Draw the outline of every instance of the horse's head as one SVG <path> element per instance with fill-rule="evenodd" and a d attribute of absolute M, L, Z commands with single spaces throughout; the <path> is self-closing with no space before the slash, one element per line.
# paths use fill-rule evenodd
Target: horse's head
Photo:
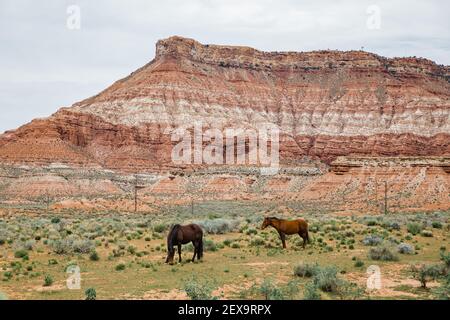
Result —
<path fill-rule="evenodd" d="M 165 263 L 167 263 L 171 265 L 174 263 L 174 257 L 175 251 L 173 247 L 168 249 L 168 255 L 166 259 Z"/>
<path fill-rule="evenodd" d="M 264 220 L 262 225 L 261 228 L 263 230 L 269 226 L 270 224 L 271 226 L 271 219 L 270 217 L 266 217 Z"/>

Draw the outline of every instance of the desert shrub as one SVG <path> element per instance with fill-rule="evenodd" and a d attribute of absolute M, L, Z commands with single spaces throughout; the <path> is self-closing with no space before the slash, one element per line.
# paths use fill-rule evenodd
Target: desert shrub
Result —
<path fill-rule="evenodd" d="M 433 237 L 433 235 L 432 231 L 428 230 L 422 230 L 421 233 L 422 236 L 425 237 Z"/>
<path fill-rule="evenodd" d="M 396 222 L 392 222 L 389 224 L 389 228 L 390 228 L 394 230 L 400 230 L 400 224 Z"/>
<path fill-rule="evenodd" d="M 96 300 L 96 290 L 93 288 L 88 288 L 85 292 L 86 300 Z"/>
<path fill-rule="evenodd" d="M 72 248 L 73 252 L 77 253 L 86 254 L 92 252 L 92 251 L 95 247 L 95 245 L 93 241 L 89 240 L 75 240 L 72 244 Z"/>
<path fill-rule="evenodd" d="M 440 258 L 443 262 L 446 268 L 449 269 L 450 269 L 450 252 L 446 253 L 444 252 L 446 251 L 441 251 L 440 254 Z"/>
<path fill-rule="evenodd" d="M 407 231 L 412 234 L 415 235 L 419 234 L 422 231 L 423 227 L 421 224 L 415 222 L 411 222 L 407 224 Z"/>
<path fill-rule="evenodd" d="M 43 285 L 47 287 L 52 285 L 54 281 L 51 275 L 45 275 L 44 279 L 44 283 Z"/>
<path fill-rule="evenodd" d="M 437 299 L 444 300 L 450 300 L 450 273 L 448 274 L 447 274 L 441 286 L 433 290 L 433 294 L 435 295 Z"/>
<path fill-rule="evenodd" d="M 381 244 L 383 240 L 380 236 L 374 235 L 367 235 L 362 241 L 364 245 L 369 246 L 375 246 Z"/>
<path fill-rule="evenodd" d="M 98 254 L 97 251 L 95 251 L 95 250 L 91 252 L 89 258 L 92 261 L 98 261 L 100 259 Z"/>
<path fill-rule="evenodd" d="M 205 239 L 203 243 L 204 251 L 210 251 L 214 252 L 218 250 L 218 248 L 216 244 L 213 240 Z M 193 252 L 193 248 L 192 246 L 192 250 Z"/>
<path fill-rule="evenodd" d="M 71 251 L 71 241 L 63 239 L 64 240 L 56 240 L 51 243 L 51 246 L 54 253 L 60 255 L 65 254 L 69 254 Z"/>
<path fill-rule="evenodd" d="M 256 229 L 254 228 L 250 228 L 246 230 L 245 233 L 247 235 L 256 235 L 258 233 Z"/>
<path fill-rule="evenodd" d="M 13 277 L 13 273 L 9 271 L 7 271 L 3 273 L 3 281 L 8 281 Z"/>
<path fill-rule="evenodd" d="M 58 263 L 59 262 L 55 259 L 49 259 L 48 261 L 48 265 L 57 265 Z"/>
<path fill-rule="evenodd" d="M 7 295 L 2 292 L 0 292 L 0 301 L 8 300 L 8 299 Z"/>
<path fill-rule="evenodd" d="M 397 247 L 399 253 L 404 254 L 412 254 L 414 253 L 414 249 L 412 245 L 405 243 L 400 243 Z"/>
<path fill-rule="evenodd" d="M 237 220 L 232 220 L 219 218 L 217 219 L 199 221 L 195 222 L 202 227 L 205 231 L 206 232 L 212 234 L 225 234 L 225 233 L 234 231 L 239 227 L 239 223 L 241 223 Z"/>
<path fill-rule="evenodd" d="M 61 222 L 59 221 L 61 221 L 59 217 L 55 217 L 51 219 L 51 223 L 53 224 L 57 224 Z"/>
<path fill-rule="evenodd" d="M 356 259 L 354 266 L 358 268 L 362 267 L 363 265 L 364 267 L 364 262 L 358 259 L 357 261 Z"/>
<path fill-rule="evenodd" d="M 115 268 L 116 271 L 121 271 L 125 270 L 126 267 L 125 264 L 121 263 L 115 266 Z"/>
<path fill-rule="evenodd" d="M 364 292 L 364 289 L 363 289 L 356 284 L 340 279 L 339 279 L 336 293 L 341 299 L 352 300 L 356 299 L 361 297 Z"/>
<path fill-rule="evenodd" d="M 436 229 L 442 229 L 443 226 L 441 222 L 437 221 L 433 221 L 432 223 L 432 227 Z"/>
<path fill-rule="evenodd" d="M 316 286 L 321 290 L 325 292 L 336 292 L 338 288 L 339 284 L 339 280 L 337 277 L 337 268 L 334 266 L 327 266 L 325 267 L 321 267 L 319 268 L 314 276 L 313 281 Z"/>
<path fill-rule="evenodd" d="M 284 295 L 282 290 L 274 284 L 271 280 L 266 278 L 257 289 L 258 293 L 263 296 L 265 300 L 284 300 Z"/>
<path fill-rule="evenodd" d="M 208 281 L 199 281 L 196 277 L 192 277 L 185 283 L 183 289 L 187 295 L 191 300 L 213 300 L 216 298 L 212 296 L 212 291 L 214 290 L 214 286 Z"/>
<path fill-rule="evenodd" d="M 435 265 L 421 265 L 419 266 L 412 266 L 411 269 L 414 278 L 418 280 L 421 284 L 422 288 L 426 288 L 426 285 L 428 281 L 435 280 L 441 274 L 442 270 L 441 266 Z"/>
<path fill-rule="evenodd" d="M 321 295 L 319 291 L 317 286 L 314 283 L 314 281 L 310 281 L 305 285 L 304 289 L 303 294 L 305 300 L 319 300 L 321 299 Z"/>
<path fill-rule="evenodd" d="M 317 272 L 319 268 L 318 264 L 317 263 L 313 264 L 303 263 L 302 264 L 296 265 L 294 268 L 294 275 L 298 276 L 299 277 L 310 277 L 314 276 Z"/>
<path fill-rule="evenodd" d="M 25 260 L 28 260 L 29 256 L 28 257 L 28 253 L 26 249 L 21 249 L 16 251 L 15 250 L 14 257 L 17 258 L 21 258 Z"/>
<path fill-rule="evenodd" d="M 251 239 L 250 244 L 252 246 L 261 246 L 265 244 L 265 240 L 261 237 L 260 236 L 256 236 Z"/>
<path fill-rule="evenodd" d="M 378 225 L 378 222 L 375 220 L 368 220 L 366 223 L 367 226 L 374 226 Z"/>
<path fill-rule="evenodd" d="M 394 251 L 390 246 L 386 244 L 383 244 L 376 247 L 371 248 L 369 251 L 368 255 L 370 259 L 375 260 L 390 261 L 394 261 L 398 260 L 398 258 Z"/>
<path fill-rule="evenodd" d="M 160 233 L 164 232 L 167 228 L 168 226 L 166 224 L 160 223 L 153 226 L 153 231 L 159 233 Z"/>
<path fill-rule="evenodd" d="M 77 240 L 71 239 L 59 239 L 61 240 L 56 240 L 51 243 L 51 246 L 54 253 L 59 255 L 75 253 L 86 254 L 91 252 L 95 247 L 94 242 L 90 240 L 86 240 L 78 239 Z"/>

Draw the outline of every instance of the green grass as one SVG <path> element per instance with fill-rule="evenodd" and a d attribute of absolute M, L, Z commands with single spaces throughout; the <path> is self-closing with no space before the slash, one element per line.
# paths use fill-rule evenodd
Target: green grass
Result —
<path fill-rule="evenodd" d="M 311 215 L 307 217 L 311 224 L 311 237 L 314 243 L 303 250 L 298 235 L 287 236 L 287 250 L 281 250 L 281 243 L 275 230 L 270 228 L 263 231 L 259 229 L 263 206 L 237 202 L 209 202 L 197 205 L 196 214 L 193 218 L 188 207 L 172 207 L 173 214 L 164 213 L 147 216 L 142 214 L 132 215 L 122 215 L 115 213 L 95 215 L 60 214 L 58 224 L 51 221 L 56 215 L 22 216 L 18 215 L 0 218 L 0 234 L 6 230 L 10 236 L 0 248 L 4 256 L 0 263 L 0 279 L 3 293 L 11 299 L 87 299 L 86 289 L 95 288 L 95 299 L 132 299 L 185 297 L 183 291 L 192 275 L 202 275 L 200 280 L 212 284 L 218 295 L 225 298 L 259 298 L 263 296 L 302 299 L 305 293 L 311 298 L 315 297 L 313 287 L 305 291 L 305 286 L 313 277 L 294 276 L 293 267 L 318 264 L 322 267 L 335 265 L 338 270 L 346 270 L 345 274 L 338 274 L 339 278 L 350 280 L 355 278 L 366 279 L 366 267 L 375 262 L 368 259 L 368 252 L 372 247 L 363 245 L 362 240 L 373 232 L 401 242 L 408 235 L 407 224 L 413 218 L 415 223 L 421 223 L 427 216 L 390 215 L 389 219 L 399 223 L 401 229 L 389 230 L 382 227 L 384 217 L 359 217 L 352 219 L 348 217 Z M 193 254 L 191 246 L 183 246 L 183 264 L 178 264 L 178 254 L 175 255 L 175 266 L 165 265 L 167 226 L 175 222 L 186 223 L 195 220 L 216 219 L 221 217 L 240 222 L 240 228 L 224 234 L 205 234 L 205 251 L 203 260 L 195 263 L 189 262 Z M 375 261 L 382 269 L 395 266 L 395 270 L 402 270 L 413 264 L 421 263 L 430 264 L 442 263 L 439 248 L 448 243 L 447 212 L 439 216 L 433 216 L 433 221 L 439 221 L 442 226 L 433 229 L 433 237 L 413 236 L 409 242 L 422 248 L 415 254 L 398 256 L 398 261 Z M 62 255 L 55 254 L 52 249 L 52 240 L 71 238 L 80 242 L 88 240 L 94 244 L 96 251 L 82 252 L 73 251 Z M 82 290 L 70 290 L 66 288 L 67 273 L 65 268 L 69 265 L 79 265 L 81 272 Z M 412 293 L 419 299 L 429 297 L 418 290 L 400 286 L 395 289 L 406 294 L 394 298 L 411 298 Z M 31 251 L 27 250 L 17 254 L 17 244 L 39 237 Z M 400 271 L 390 277 L 406 280 L 413 278 L 409 272 Z M 320 297 L 326 299 L 339 299 L 335 292 L 321 292 Z M 48 287 L 43 286 L 46 276 L 51 277 L 52 283 Z M 268 278 L 273 279 L 271 284 L 267 283 L 261 288 L 263 281 Z M 376 225 L 367 225 L 367 221 L 377 221 Z M 249 288 L 258 288 L 262 290 L 254 291 Z M 373 296 L 377 299 L 385 297 Z"/>

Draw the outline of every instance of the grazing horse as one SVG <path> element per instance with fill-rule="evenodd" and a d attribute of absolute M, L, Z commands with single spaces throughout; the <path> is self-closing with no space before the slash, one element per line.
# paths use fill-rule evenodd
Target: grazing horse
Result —
<path fill-rule="evenodd" d="M 266 227 L 271 226 L 275 228 L 278 232 L 283 245 L 284 250 L 286 248 L 285 237 L 287 235 L 298 234 L 303 240 L 303 248 L 305 248 L 306 242 L 310 243 L 310 240 L 308 232 L 308 223 L 303 219 L 299 219 L 291 221 L 280 219 L 273 217 L 266 217 L 262 225 L 261 229 L 265 229 Z"/>
<path fill-rule="evenodd" d="M 192 241 L 194 248 L 194 255 L 191 262 L 194 262 L 196 255 L 198 260 L 202 259 L 203 253 L 203 232 L 199 225 L 191 224 L 183 226 L 176 224 L 171 229 L 168 235 L 167 240 L 168 255 L 165 263 L 173 264 L 175 250 L 174 246 L 178 246 L 179 262 L 183 261 L 182 260 L 181 255 L 181 248 L 182 244 L 186 244 Z"/>

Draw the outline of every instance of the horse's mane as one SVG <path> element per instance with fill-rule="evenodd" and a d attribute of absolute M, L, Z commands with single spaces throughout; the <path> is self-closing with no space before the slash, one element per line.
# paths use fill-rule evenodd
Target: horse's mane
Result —
<path fill-rule="evenodd" d="M 268 217 L 268 219 L 275 220 L 281 220 L 279 218 L 275 217 Z"/>
<path fill-rule="evenodd" d="M 173 225 L 169 233 L 167 240 L 168 249 L 172 248 L 173 246 L 174 239 L 178 230 L 181 226 L 180 224 L 176 224 L 174 225 Z"/>

